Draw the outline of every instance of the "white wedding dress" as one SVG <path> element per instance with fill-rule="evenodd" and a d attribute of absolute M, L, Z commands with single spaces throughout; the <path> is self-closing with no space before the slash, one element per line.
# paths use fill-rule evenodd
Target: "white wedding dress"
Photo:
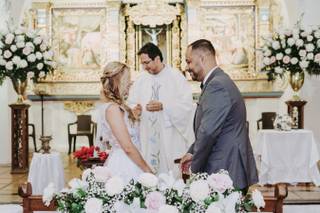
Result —
<path fill-rule="evenodd" d="M 105 147 L 105 142 L 108 141 L 112 148 L 106 161 L 104 165 L 110 170 L 113 176 L 120 176 L 127 184 L 131 179 L 135 179 L 143 172 L 126 154 L 121 147 L 117 140 L 113 134 L 111 129 L 108 123 L 105 118 L 105 114 L 106 110 L 112 103 L 106 103 L 101 106 L 99 111 L 98 132 L 97 139 L 100 140 L 98 145 L 101 147 Z M 124 110 L 124 117 L 126 126 L 131 137 L 131 141 L 137 148 L 140 152 L 140 145 L 138 125 L 131 122 L 128 117 L 128 113 Z"/>

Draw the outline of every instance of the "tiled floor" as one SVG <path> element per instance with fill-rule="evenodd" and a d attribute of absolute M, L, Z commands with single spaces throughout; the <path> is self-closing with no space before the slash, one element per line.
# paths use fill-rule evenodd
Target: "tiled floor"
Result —
<path fill-rule="evenodd" d="M 18 174 L 14 175 L 10 174 L 10 166 L 0 166 L 0 204 L 17 203 L 21 203 L 22 200 L 17 193 L 17 191 L 19 184 L 27 181 L 27 174 Z M 288 196 L 285 200 L 285 203 L 289 204 L 298 203 L 305 203 L 309 204 L 311 203 L 315 203 L 320 205 L 320 187 L 310 186 L 302 186 L 289 186 L 289 191 Z M 67 182 L 75 177 L 79 177 L 81 173 L 80 169 L 76 167 L 76 163 L 71 154 L 69 157 L 67 154 L 62 154 L 65 176 L 65 181 Z M 262 190 L 266 193 L 273 193 L 273 189 L 268 187 L 263 187 Z"/>

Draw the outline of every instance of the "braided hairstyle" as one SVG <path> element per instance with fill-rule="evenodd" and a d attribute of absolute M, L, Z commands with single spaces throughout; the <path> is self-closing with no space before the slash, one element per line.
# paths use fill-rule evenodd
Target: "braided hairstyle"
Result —
<path fill-rule="evenodd" d="M 126 64 L 119 62 L 114 61 L 116 62 L 111 62 L 106 65 L 103 70 L 103 73 L 101 77 L 102 89 L 101 93 L 101 97 L 102 101 L 107 102 L 112 102 L 116 103 L 127 112 L 128 112 L 128 116 L 131 121 L 133 122 L 137 121 L 137 119 L 134 115 L 131 109 L 125 104 L 123 92 L 123 88 L 128 86 L 122 81 L 122 78 L 127 71 L 129 74 L 129 68 Z"/>

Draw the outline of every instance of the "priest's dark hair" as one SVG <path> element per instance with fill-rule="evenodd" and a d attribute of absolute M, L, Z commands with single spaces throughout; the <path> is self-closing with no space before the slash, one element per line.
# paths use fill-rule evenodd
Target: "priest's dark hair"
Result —
<path fill-rule="evenodd" d="M 150 42 L 147 43 L 143 46 L 142 46 L 137 54 L 138 55 L 140 56 L 142 54 L 147 54 L 153 61 L 158 55 L 160 58 L 161 63 L 163 61 L 163 57 L 161 51 L 158 46 L 157 46 L 154 44 Z"/>
<path fill-rule="evenodd" d="M 210 52 L 213 55 L 215 55 L 215 50 L 212 44 L 209 40 L 204 39 L 201 39 L 197 40 L 190 44 L 189 46 L 191 46 L 192 50 L 200 50 L 205 52 L 206 51 Z"/>

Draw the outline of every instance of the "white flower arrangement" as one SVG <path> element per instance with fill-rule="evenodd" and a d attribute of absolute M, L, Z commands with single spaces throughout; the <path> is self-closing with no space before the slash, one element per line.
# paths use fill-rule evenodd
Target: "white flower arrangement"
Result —
<path fill-rule="evenodd" d="M 285 131 L 290 131 L 292 128 L 293 123 L 292 119 L 289 115 L 285 114 L 286 115 L 277 115 L 274 121 L 274 128 L 278 130 Z"/>
<path fill-rule="evenodd" d="M 128 184 L 124 185 L 122 179 L 116 176 L 109 176 L 107 180 L 96 179 L 94 170 L 85 170 L 81 180 L 72 180 L 70 185 L 72 189 L 64 189 L 60 192 L 55 194 L 46 194 L 46 198 L 54 197 L 58 204 L 58 210 L 62 212 L 76 213 L 81 212 L 140 212 L 169 213 L 188 212 L 211 213 L 221 213 L 244 212 L 250 211 L 252 207 L 256 206 L 259 209 L 264 207 L 264 201 L 260 192 L 256 190 L 253 193 L 253 201 L 250 196 L 243 197 L 240 191 L 236 190 L 231 184 L 226 170 L 212 175 L 210 180 L 210 176 L 205 173 L 193 175 L 187 184 L 185 184 L 180 195 L 174 187 L 180 180 L 168 181 L 173 179 L 172 174 L 168 174 L 163 178 L 164 174 L 160 177 L 156 179 L 152 174 L 144 173 L 136 180 L 131 180 Z M 217 186 L 212 185 L 214 179 Z M 161 188 L 165 183 L 170 183 Z M 46 199 L 47 204 L 50 200 Z M 225 187 L 224 191 L 221 190 Z"/>
<path fill-rule="evenodd" d="M 47 43 L 46 39 L 41 36 L 36 32 L 31 30 L 27 31 L 27 30 L 21 27 L 17 29 L 9 29 L 6 34 L 0 34 L 0 85 L 4 79 L 4 78 L 8 77 L 14 81 L 20 80 L 21 81 L 26 81 L 28 77 L 32 76 L 32 80 L 36 82 L 40 79 L 45 77 L 48 73 L 53 71 L 56 66 L 55 62 L 53 60 L 53 53 Z M 32 71 L 33 75 L 29 75 Z"/>
<path fill-rule="evenodd" d="M 293 74 L 306 71 L 310 74 L 319 75 L 320 73 L 320 26 L 315 26 L 308 28 L 302 28 L 299 20 L 293 29 L 287 29 L 278 31 L 273 33 L 273 35 L 268 38 L 265 38 L 265 42 L 262 49 L 263 57 L 262 61 L 263 65 L 261 70 L 266 72 L 269 80 L 274 80 L 278 76 L 282 77 L 287 72 Z"/>

